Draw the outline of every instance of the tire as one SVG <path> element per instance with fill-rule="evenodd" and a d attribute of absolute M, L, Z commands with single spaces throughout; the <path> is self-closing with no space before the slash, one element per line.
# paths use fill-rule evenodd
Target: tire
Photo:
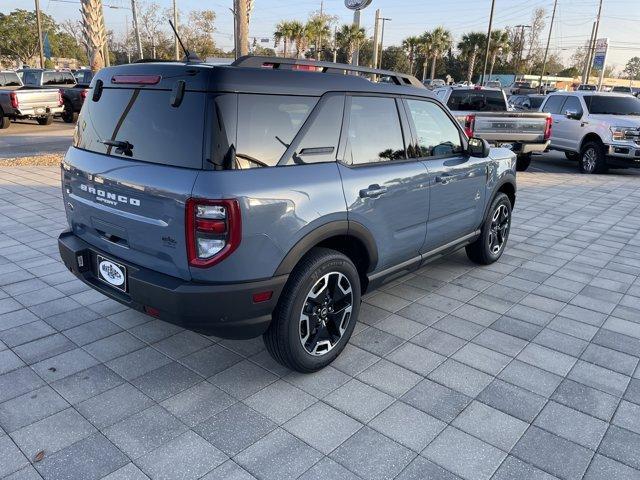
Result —
<path fill-rule="evenodd" d="M 506 194 L 499 192 L 492 202 L 482 227 L 480 236 L 471 244 L 466 247 L 466 252 L 469 259 L 474 262 L 483 265 L 492 264 L 500 258 L 505 249 L 511 225 L 511 213 L 512 209 L 510 200 Z"/>
<path fill-rule="evenodd" d="M 53 121 L 53 117 L 52 115 L 48 115 L 44 117 L 37 118 L 37 123 L 44 126 L 47 125 L 51 125 Z"/>
<path fill-rule="evenodd" d="M 565 155 L 568 160 L 575 161 L 579 161 L 580 159 L 581 158 L 579 153 L 577 152 L 564 152 Z"/>
<path fill-rule="evenodd" d="M 66 123 L 73 123 L 77 121 L 78 114 L 77 113 L 73 111 L 73 107 L 69 101 L 65 101 L 64 104 L 64 110 L 61 116 L 62 120 Z"/>
<path fill-rule="evenodd" d="M 580 172 L 586 174 L 601 174 L 606 173 L 608 169 L 605 156 L 604 147 L 600 142 L 594 141 L 589 141 L 584 144 L 580 152 L 579 165 Z"/>
<path fill-rule="evenodd" d="M 0 129 L 5 129 L 9 128 L 11 123 L 9 117 L 2 115 L 2 112 L 0 112 Z"/>
<path fill-rule="evenodd" d="M 264 333 L 263 337 L 266 348 L 273 358 L 281 364 L 293 370 L 304 373 L 310 373 L 321 369 L 330 364 L 344 349 L 352 333 L 358 318 L 361 296 L 360 278 L 357 269 L 348 257 L 334 250 L 323 248 L 315 248 L 306 255 L 293 270 L 281 295 L 268 330 Z M 335 302 L 325 303 L 325 297 L 332 289 L 337 293 L 333 298 L 344 297 Z M 339 305 L 341 314 L 332 311 L 332 305 Z"/>
<path fill-rule="evenodd" d="M 529 167 L 531 163 L 532 158 L 531 153 L 527 153 L 529 154 L 518 155 L 516 163 L 516 170 L 519 171 L 526 171 Z"/>

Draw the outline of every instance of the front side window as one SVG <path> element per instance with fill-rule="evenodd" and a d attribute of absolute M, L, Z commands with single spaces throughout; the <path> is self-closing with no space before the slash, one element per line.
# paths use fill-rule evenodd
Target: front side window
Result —
<path fill-rule="evenodd" d="M 411 117 L 414 123 L 418 139 L 419 153 L 419 157 L 434 157 L 451 156 L 462 152 L 462 146 L 460 138 L 460 132 L 451 119 L 439 106 L 432 102 L 408 99 L 407 103 Z"/>
<path fill-rule="evenodd" d="M 563 104 L 567 96 L 559 95 L 555 95 L 549 97 L 542 110 L 542 112 L 554 114 L 559 114 Z"/>
<path fill-rule="evenodd" d="M 238 168 L 252 168 L 276 165 L 293 140 L 317 102 L 319 98 L 313 97 L 247 94 L 240 94 L 238 101 L 238 116 L 236 160 Z"/>
<path fill-rule="evenodd" d="M 392 160 L 406 159 L 405 148 L 401 126 L 395 99 L 382 97 L 362 97 L 356 96 L 351 98 L 349 113 L 349 122 L 347 148 L 345 154 L 345 161 L 353 165 L 384 162 Z"/>
<path fill-rule="evenodd" d="M 582 115 L 583 111 L 579 99 L 575 97 L 569 96 L 564 104 L 562 108 L 562 113 L 565 114 L 569 111 L 573 111 L 579 113 L 577 114 Z"/>

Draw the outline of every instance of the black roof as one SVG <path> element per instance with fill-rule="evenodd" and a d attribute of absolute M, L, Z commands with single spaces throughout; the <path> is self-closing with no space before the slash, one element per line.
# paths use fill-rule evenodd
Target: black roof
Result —
<path fill-rule="evenodd" d="M 185 89 L 193 91 L 232 92 L 315 96 L 319 96 L 332 91 L 395 94 L 411 95 L 436 98 L 428 89 L 406 84 L 402 85 L 382 82 L 373 82 L 364 77 L 356 75 L 346 75 L 342 73 L 296 70 L 288 68 L 269 68 L 238 65 L 211 65 L 203 63 L 165 62 L 128 64 L 101 69 L 94 77 L 92 85 L 102 80 L 104 87 L 119 88 L 132 88 L 132 84 L 112 84 L 113 77 L 119 75 L 140 75 L 161 76 L 161 80 L 156 85 L 137 85 L 136 88 L 164 89 L 171 90 L 179 79 L 185 81 Z M 347 67 L 332 63 L 336 69 Z M 270 58 L 270 61 L 277 61 L 277 58 Z M 311 63 L 307 60 L 303 64 Z"/>

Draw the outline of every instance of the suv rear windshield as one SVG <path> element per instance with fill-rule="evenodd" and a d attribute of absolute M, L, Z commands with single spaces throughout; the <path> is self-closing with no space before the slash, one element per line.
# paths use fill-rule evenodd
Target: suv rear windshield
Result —
<path fill-rule="evenodd" d="M 74 146 L 89 151 L 154 163 L 190 168 L 202 168 L 203 160 L 203 139 L 206 96 L 201 92 L 186 91 L 182 102 L 177 108 L 170 105 L 171 92 L 166 90 L 104 88 L 98 101 L 93 101 L 90 93 L 84 105 L 74 136 Z M 107 145 L 105 141 L 129 142 L 125 149 Z"/>
<path fill-rule="evenodd" d="M 455 111 L 506 111 L 507 109 L 503 93 L 496 90 L 487 90 L 463 89 L 452 91 L 447 104 L 450 110 Z"/>
<path fill-rule="evenodd" d="M 589 113 L 594 114 L 629 115 L 640 115 L 640 100 L 631 96 L 607 96 L 590 95 L 584 96 L 584 100 L 587 106 Z"/>

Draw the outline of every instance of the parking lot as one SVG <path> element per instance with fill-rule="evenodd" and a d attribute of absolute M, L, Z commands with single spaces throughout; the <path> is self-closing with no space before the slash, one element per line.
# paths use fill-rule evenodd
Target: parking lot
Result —
<path fill-rule="evenodd" d="M 46 126 L 40 126 L 34 121 L 25 120 L 12 123 L 8 130 L 3 130 L 0 136 L 0 159 L 7 158 L 56 153 L 63 153 L 68 147 L 76 124 L 68 124 L 59 119 L 55 119 L 52 125 Z"/>
<path fill-rule="evenodd" d="M 0 169 L 0 478 L 208 479 L 470 479 L 640 479 L 640 184 L 637 173 L 591 176 L 534 171 L 519 175 L 519 191 L 508 249 L 498 264 L 476 267 L 461 252 L 434 263 L 368 296 L 351 343 L 334 365 L 313 375 L 294 374 L 271 361 L 260 340 L 227 341 L 192 333 L 127 309 L 89 289 L 68 273 L 58 259 L 56 237 L 65 225 L 57 168 L 28 167 Z"/>

